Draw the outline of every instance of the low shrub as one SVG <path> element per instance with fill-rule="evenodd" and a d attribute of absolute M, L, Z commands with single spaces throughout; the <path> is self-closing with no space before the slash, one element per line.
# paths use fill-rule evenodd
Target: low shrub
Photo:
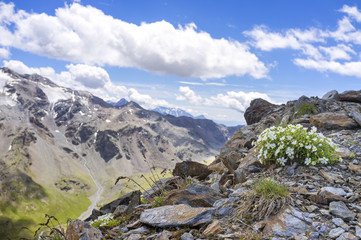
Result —
<path fill-rule="evenodd" d="M 337 151 L 337 146 L 328 138 L 321 133 L 317 133 L 317 128 L 313 126 L 309 132 L 299 124 L 295 125 L 290 124 L 284 127 L 282 126 L 277 127 L 273 126 L 263 131 L 255 144 L 258 155 L 257 156 L 259 160 L 262 164 L 276 164 L 284 166 L 287 163 L 298 162 L 306 165 L 327 164 L 331 164 L 337 161 L 342 161 L 342 159 L 337 157 L 336 153 Z"/>
<path fill-rule="evenodd" d="M 296 117 L 299 117 L 306 114 L 316 114 L 317 112 L 317 111 L 314 104 L 310 103 L 303 103 L 297 108 Z"/>

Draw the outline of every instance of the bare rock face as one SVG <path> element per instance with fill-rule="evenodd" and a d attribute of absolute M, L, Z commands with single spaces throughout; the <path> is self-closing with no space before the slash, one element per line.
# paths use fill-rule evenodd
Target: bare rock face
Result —
<path fill-rule="evenodd" d="M 185 162 L 183 162 L 177 163 L 173 171 L 173 175 L 176 176 L 182 177 L 183 178 L 189 176 L 198 178 L 200 180 L 204 180 L 211 172 L 206 165 L 197 162 L 187 161 Z"/>
<path fill-rule="evenodd" d="M 99 240 L 104 239 L 100 230 L 93 227 L 88 223 L 78 219 L 76 220 L 71 222 L 67 229 L 66 234 L 66 238 L 69 240 Z"/>
<path fill-rule="evenodd" d="M 310 123 L 318 128 L 326 129 L 330 130 L 335 129 L 353 129 L 358 127 L 358 125 L 353 119 L 348 117 L 343 114 L 335 113 L 327 112 L 329 113 L 321 113 L 310 117 Z"/>
<path fill-rule="evenodd" d="M 250 107 L 248 108 L 244 114 L 244 116 L 248 125 L 253 124 L 258 122 L 263 118 L 269 114 L 273 110 L 276 105 L 272 104 L 265 100 L 259 98 L 251 101 Z"/>
<path fill-rule="evenodd" d="M 178 205 L 164 206 L 160 207 L 151 209 L 147 209 L 143 211 L 140 217 L 140 222 L 151 226 L 164 228 L 171 227 L 193 226 L 197 226 L 201 224 L 208 223 L 212 222 L 212 216 L 216 210 L 213 208 L 194 208 L 184 204 Z"/>
<path fill-rule="evenodd" d="M 333 99 L 335 100 L 339 100 L 339 95 L 338 91 L 334 90 L 333 90 L 331 91 L 330 91 L 323 95 L 322 99 L 327 100 Z"/>
<path fill-rule="evenodd" d="M 342 101 L 350 102 L 361 103 L 361 91 L 346 91 L 340 94 L 339 95 L 339 100 Z"/>

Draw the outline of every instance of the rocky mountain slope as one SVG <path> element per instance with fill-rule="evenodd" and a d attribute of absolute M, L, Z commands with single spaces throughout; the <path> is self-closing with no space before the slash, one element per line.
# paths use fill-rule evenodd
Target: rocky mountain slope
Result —
<path fill-rule="evenodd" d="M 214 162 L 208 166 L 193 162 L 178 163 L 173 172 L 174 177 L 163 180 L 149 190 L 152 194 L 159 191 L 158 199 L 162 195 L 162 204 L 150 198 L 147 205 L 140 202 L 141 191 L 134 191 L 94 211 L 87 222 L 77 220 L 72 222 L 64 234 L 70 240 L 74 239 L 81 234 L 92 239 L 224 239 L 333 239 L 341 240 L 352 239 L 361 239 L 361 105 L 361 91 L 348 91 L 340 94 L 333 90 L 321 99 L 303 97 L 283 105 L 273 105 L 261 99 L 255 99 L 245 113 L 248 125 L 238 130 L 222 149 Z M 295 162 L 291 165 L 262 165 L 259 161 L 252 142 L 256 140 L 261 132 L 271 126 L 281 126 L 287 124 L 301 124 L 304 128 L 318 127 L 318 133 L 330 138 L 340 148 L 338 154 L 344 160 L 331 165 L 324 164 L 308 166 Z M 275 182 L 287 188 L 285 197 L 262 198 L 254 186 L 267 177 L 273 179 L 272 187 L 278 186 Z M 143 197 L 148 199 L 151 193 L 143 192 Z M 110 225 L 108 219 L 116 220 L 115 224 Z M 281 191 L 279 186 L 274 191 Z M 100 227 L 95 223 L 103 223 Z"/>
<path fill-rule="evenodd" d="M 121 107 L 116 107 L 87 92 L 76 91 L 58 86 L 49 80 L 38 75 L 21 75 L 6 68 L 0 68 L 0 216 L 8 216 L 4 219 L 0 218 L 0 224 L 14 224 L 10 221 L 32 220 L 28 217 L 35 211 L 42 215 L 46 212 L 52 214 L 60 207 L 67 206 L 62 209 L 65 217 L 67 210 L 72 211 L 72 217 L 77 217 L 90 205 L 88 195 L 92 203 L 90 210 L 100 201 L 106 201 L 117 196 L 122 185 L 113 186 L 115 180 L 118 176 L 150 171 L 149 167 L 172 168 L 176 162 L 194 159 L 201 161 L 215 155 L 236 129 L 214 124 L 212 121 L 188 119 L 185 124 L 180 124 L 176 118 L 171 120 L 158 113 L 144 109 L 134 102 L 130 102 Z"/>

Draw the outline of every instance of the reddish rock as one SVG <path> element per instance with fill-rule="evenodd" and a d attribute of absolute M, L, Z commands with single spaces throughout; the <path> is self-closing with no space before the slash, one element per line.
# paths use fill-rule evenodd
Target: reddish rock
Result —
<path fill-rule="evenodd" d="M 209 168 L 205 165 L 197 162 L 189 161 L 185 161 L 183 162 L 177 163 L 173 171 L 173 176 L 178 176 L 184 178 L 188 176 L 193 177 L 194 177 L 200 180 L 204 180 L 212 171 L 208 169 Z"/>
<path fill-rule="evenodd" d="M 310 117 L 310 123 L 318 128 L 331 130 L 336 129 L 353 129 L 358 127 L 358 125 L 353 119 L 346 116 L 342 114 L 336 113 L 326 112 L 328 113 L 321 113 Z"/>
<path fill-rule="evenodd" d="M 71 222 L 68 227 L 66 233 L 66 239 L 69 240 L 77 240 L 81 239 L 96 240 L 101 240 L 103 236 L 100 230 L 95 228 L 88 223 L 78 219 L 76 220 Z"/>
<path fill-rule="evenodd" d="M 339 95 L 339 100 L 341 101 L 352 102 L 361 103 L 361 91 L 346 91 L 340 94 Z"/>
<path fill-rule="evenodd" d="M 246 110 L 244 114 L 245 119 L 248 125 L 250 125 L 258 122 L 263 118 L 271 113 L 272 111 L 276 106 L 277 105 L 272 104 L 267 101 L 260 98 L 259 98 L 252 100 L 250 105 Z"/>

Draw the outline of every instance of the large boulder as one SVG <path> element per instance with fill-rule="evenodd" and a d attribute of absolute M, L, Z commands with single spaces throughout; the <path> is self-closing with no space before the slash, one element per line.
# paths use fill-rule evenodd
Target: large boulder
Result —
<path fill-rule="evenodd" d="M 335 100 L 339 100 L 339 95 L 338 91 L 334 90 L 330 91 L 323 95 L 322 99 L 325 100 L 331 100 L 331 99 Z"/>
<path fill-rule="evenodd" d="M 176 176 L 183 178 L 190 176 L 190 177 L 194 177 L 200 180 L 204 180 L 212 171 L 208 169 L 209 168 L 205 165 L 197 162 L 189 161 L 185 161 L 183 162 L 177 163 L 173 171 L 173 175 Z"/>
<path fill-rule="evenodd" d="M 258 122 L 263 118 L 268 115 L 272 112 L 276 105 L 272 104 L 267 101 L 260 98 L 258 98 L 251 101 L 250 105 L 246 110 L 244 114 L 245 119 L 248 125 L 250 125 Z"/>
<path fill-rule="evenodd" d="M 346 91 L 340 94 L 339 95 L 339 100 L 341 101 L 352 102 L 361 103 L 361 91 Z"/>
<path fill-rule="evenodd" d="M 170 227 L 174 227 L 191 226 L 189 227 L 197 226 L 201 224 L 210 223 L 215 210 L 214 208 L 194 208 L 184 204 L 176 205 L 164 206 L 151 209 L 147 209 L 143 211 L 140 217 L 140 222 L 155 227 L 166 228 Z"/>
<path fill-rule="evenodd" d="M 343 114 L 327 112 L 325 113 L 321 113 L 310 117 L 310 123 L 318 128 L 331 130 L 336 129 L 353 129 L 358 127 L 358 124 L 351 118 L 350 118 Z"/>
<path fill-rule="evenodd" d="M 329 208 L 330 213 L 335 216 L 341 218 L 345 221 L 352 221 L 356 216 L 356 214 L 350 210 L 348 208 L 344 202 L 340 201 L 335 201 L 330 203 Z"/>
<path fill-rule="evenodd" d="M 184 189 L 180 189 L 174 190 L 168 193 L 166 197 L 163 201 L 163 205 L 167 205 L 186 204 L 192 207 L 212 207 L 214 203 L 220 198 L 219 194 L 211 188 L 207 186 L 199 184 L 192 184 Z"/>
<path fill-rule="evenodd" d="M 110 213 L 114 213 L 118 206 L 123 205 L 124 205 L 125 210 L 124 211 L 125 214 L 128 214 L 132 212 L 135 208 L 137 206 L 141 203 L 140 196 L 141 196 L 141 192 L 138 190 L 136 191 L 134 191 L 122 196 L 119 198 L 107 204 L 100 208 L 100 210 L 103 214 Z"/>

